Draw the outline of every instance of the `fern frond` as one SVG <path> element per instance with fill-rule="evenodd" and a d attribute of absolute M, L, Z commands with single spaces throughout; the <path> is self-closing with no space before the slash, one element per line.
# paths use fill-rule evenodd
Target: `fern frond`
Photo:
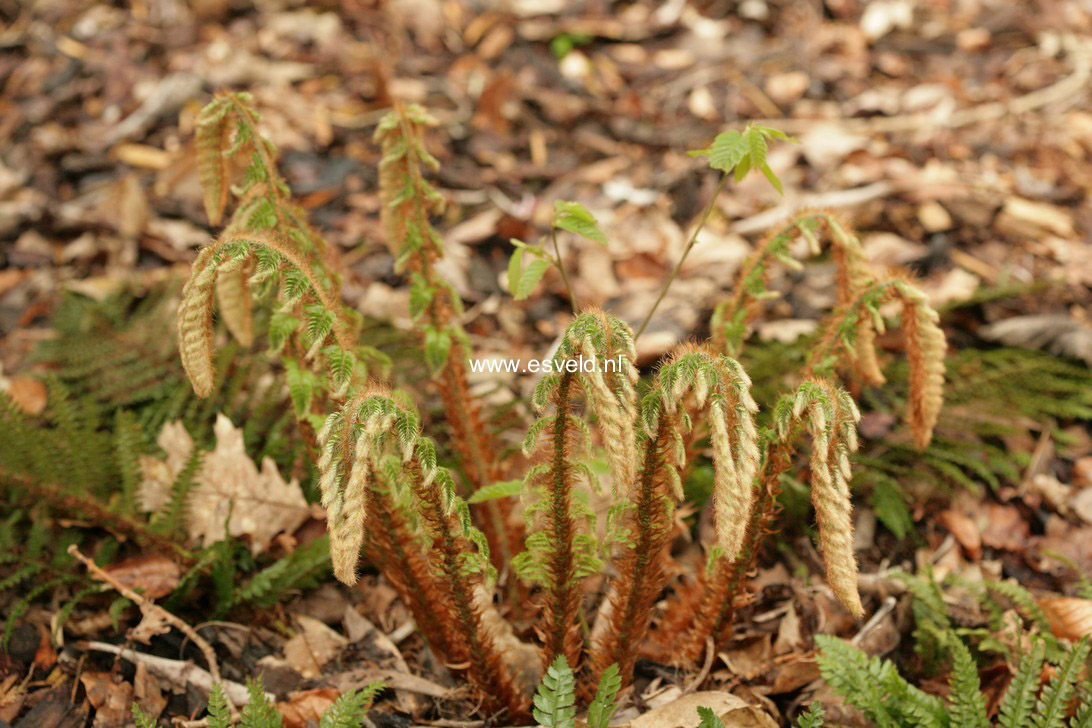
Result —
<path fill-rule="evenodd" d="M 240 712 L 241 728 L 281 728 L 283 721 L 282 715 L 268 699 L 265 693 L 262 678 L 258 676 L 247 680 L 246 684 L 249 700 Z"/>
<path fill-rule="evenodd" d="M 946 728 L 949 722 L 945 706 L 938 698 L 927 694 L 905 681 L 889 661 L 869 656 L 849 643 L 828 635 L 816 635 L 815 640 L 820 649 L 818 660 L 821 674 L 834 690 L 851 704 L 865 712 L 866 716 L 882 728 L 910 725 L 934 728 Z"/>
<path fill-rule="evenodd" d="M 808 708 L 808 710 L 797 718 L 796 724 L 796 728 L 823 728 L 824 724 L 824 710 L 821 704 L 817 702 L 813 702 Z"/>
<path fill-rule="evenodd" d="M 1023 728 L 1030 725 L 1033 709 L 1040 684 L 1041 674 L 1045 653 L 1045 644 L 1040 640 L 1034 640 L 1030 651 L 1026 653 L 1020 661 L 1018 668 L 1006 691 L 999 709 L 999 728 Z"/>
<path fill-rule="evenodd" d="M 720 717 L 716 715 L 713 710 L 705 706 L 699 706 L 697 709 L 699 720 L 698 728 L 727 728 Z"/>
<path fill-rule="evenodd" d="M 196 131 L 197 163 L 199 181 L 204 192 L 203 202 L 210 225 L 215 226 L 219 225 L 228 201 L 230 183 L 229 166 L 229 154 L 234 123 L 230 102 L 226 99 L 217 99 L 205 107 L 198 116 Z"/>
<path fill-rule="evenodd" d="M 209 693 L 208 705 L 207 707 L 208 717 L 207 717 L 209 728 L 230 728 L 232 723 L 231 712 L 223 687 L 219 683 L 215 683 L 212 687 Z M 262 698 L 264 701 L 264 694 Z"/>
<path fill-rule="evenodd" d="M 622 684 L 622 679 L 616 662 L 603 671 L 598 683 L 595 696 L 588 708 L 588 716 L 587 720 L 588 728 L 607 728 L 618 706 L 616 699 L 617 694 Z"/>
<path fill-rule="evenodd" d="M 337 699 L 324 713 L 319 724 L 319 728 L 358 728 L 363 725 L 367 714 L 378 695 L 386 688 L 382 682 L 374 682 L 362 688 L 342 694 Z"/>
<path fill-rule="evenodd" d="M 547 728 L 575 728 L 575 676 L 563 655 L 559 654 L 548 668 L 536 693 L 533 700 L 534 705 L 533 716 L 539 723 Z"/>
<path fill-rule="evenodd" d="M 1031 724 L 1035 728 L 1063 728 L 1069 705 L 1075 690 L 1074 685 L 1083 669 L 1090 650 L 1089 638 L 1085 637 L 1076 645 L 1069 652 L 1060 662 L 1054 675 L 1037 700 Z"/>
<path fill-rule="evenodd" d="M 949 642 L 953 656 L 953 670 L 949 682 L 949 693 L 948 700 L 951 719 L 954 725 L 969 728 L 988 728 L 989 722 L 986 713 L 985 699 L 982 693 L 977 666 L 969 650 L 959 638 L 954 636 Z"/>
<path fill-rule="evenodd" d="M 156 722 L 154 718 L 144 713 L 142 709 L 135 702 L 132 706 L 132 716 L 137 728 L 156 728 Z"/>

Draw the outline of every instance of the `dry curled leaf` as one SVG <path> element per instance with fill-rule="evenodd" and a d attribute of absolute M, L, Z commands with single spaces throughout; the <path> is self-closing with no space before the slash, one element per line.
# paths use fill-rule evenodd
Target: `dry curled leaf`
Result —
<path fill-rule="evenodd" d="M 320 688 L 311 690 L 291 692 L 287 701 L 277 702 L 276 707 L 281 714 L 285 728 L 305 728 L 309 725 L 317 725 L 326 711 L 336 700 L 339 696 L 339 692 L 331 688 Z"/>
<path fill-rule="evenodd" d="M 1052 630 L 1057 637 L 1073 641 L 1078 641 L 1086 636 L 1092 636 L 1092 600 L 1088 599 L 1072 597 L 1045 597 L 1037 600 L 1049 622 Z"/>
<path fill-rule="evenodd" d="M 774 728 L 777 724 L 773 719 L 759 708 L 749 705 L 743 700 L 727 692 L 715 691 L 700 691 L 683 696 L 668 704 L 652 710 L 636 718 L 629 724 L 631 728 L 696 728 L 701 721 L 697 710 L 699 706 L 707 707 L 720 717 L 726 728 Z"/>

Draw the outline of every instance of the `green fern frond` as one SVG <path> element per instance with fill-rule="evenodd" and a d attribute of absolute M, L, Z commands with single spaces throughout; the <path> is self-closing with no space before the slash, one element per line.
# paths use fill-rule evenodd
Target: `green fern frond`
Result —
<path fill-rule="evenodd" d="M 549 667 L 533 699 L 533 717 L 546 728 L 575 728 L 575 677 L 564 655 L 559 655 Z"/>
<path fill-rule="evenodd" d="M 928 728 L 945 728 L 948 724 L 946 709 L 942 701 L 909 684 L 889 661 L 869 656 L 849 643 L 828 635 L 815 635 L 816 643 L 820 649 L 818 660 L 821 674 L 834 690 L 851 704 L 860 709 L 873 721 L 882 728 L 912 725 Z"/>
<path fill-rule="evenodd" d="M 617 663 L 612 663 L 602 674 L 595 696 L 588 709 L 587 728 L 608 728 L 611 719 L 618 706 L 615 699 L 621 684 L 621 677 Z"/>
<path fill-rule="evenodd" d="M 1090 649 L 1089 639 L 1085 637 L 1059 662 L 1056 672 L 1037 700 L 1031 724 L 1035 728 L 1063 728 L 1066 715 L 1075 690 L 1075 684 L 1083 668 Z"/>
<path fill-rule="evenodd" d="M 801 714 L 797 719 L 796 728 L 823 728 L 825 715 L 824 710 L 821 704 L 817 702 L 813 702 L 805 713 Z"/>
<path fill-rule="evenodd" d="M 1040 640 L 1035 640 L 1030 651 L 1024 655 L 1019 664 L 1017 671 L 1009 685 L 999 709 L 999 728 L 1023 728 L 1030 725 L 1032 714 L 1040 684 L 1041 673 L 1045 654 L 1045 644 Z"/>
<path fill-rule="evenodd" d="M 255 574 L 239 592 L 239 601 L 261 607 L 267 607 L 277 602 L 288 590 L 314 586 L 328 570 L 330 562 L 329 549 L 329 535 L 324 535 L 299 547 L 264 569 Z"/>
<path fill-rule="evenodd" d="M 337 699 L 325 712 L 320 721 L 319 728 L 359 728 L 363 723 L 368 712 L 378 695 L 386 688 L 382 682 L 374 682 L 362 688 L 342 694 Z"/>
<path fill-rule="evenodd" d="M 231 717 L 231 712 L 223 687 L 218 683 L 213 685 L 210 691 L 207 708 L 208 715 L 207 719 L 209 728 L 230 728 L 232 722 Z"/>
<path fill-rule="evenodd" d="M 261 676 L 248 679 L 246 684 L 249 700 L 240 713 L 240 722 L 241 728 L 281 728 L 283 721 L 281 714 L 266 696 Z"/>
<path fill-rule="evenodd" d="M 698 728 L 727 728 L 719 716 L 711 709 L 705 706 L 698 706 L 697 711 L 700 720 Z"/>
<path fill-rule="evenodd" d="M 156 722 L 154 718 L 144 713 L 142 709 L 135 702 L 132 706 L 132 715 L 137 728 L 156 728 Z M 210 724 L 210 728 L 214 728 L 211 723 Z"/>
<path fill-rule="evenodd" d="M 956 636 L 950 641 L 953 657 L 953 671 L 949 683 L 950 690 L 948 700 L 952 724 L 964 728 L 988 728 L 989 724 L 986 713 L 985 699 L 982 693 L 977 665 L 965 644 Z"/>

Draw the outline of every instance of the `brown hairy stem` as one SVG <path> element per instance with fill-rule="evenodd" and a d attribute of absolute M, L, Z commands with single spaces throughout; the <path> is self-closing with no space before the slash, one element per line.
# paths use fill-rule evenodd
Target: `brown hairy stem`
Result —
<path fill-rule="evenodd" d="M 446 663 L 454 664 L 464 662 L 466 657 L 455 615 L 442 589 L 428 565 L 426 556 L 411 531 L 400 510 L 382 489 L 374 488 L 368 501 L 369 512 L 368 520 L 376 526 L 369 529 L 365 545 L 365 557 L 382 572 L 384 577 L 396 590 L 410 609 L 417 626 L 440 659 Z"/>
<path fill-rule="evenodd" d="M 479 404 L 470 396 L 465 362 L 470 355 L 463 342 L 455 339 L 437 381 L 447 420 L 452 430 L 451 442 L 460 459 L 472 492 L 489 485 L 499 479 L 496 456 L 499 449 L 483 424 Z M 416 192 L 394 208 L 384 207 L 388 244 L 394 248 L 404 242 L 411 220 L 421 236 L 427 237 L 431 227 L 421 167 L 424 163 L 411 141 L 419 137 L 420 132 L 410 120 L 401 104 L 396 103 L 400 132 L 406 146 L 404 159 L 386 170 L 387 183 L 380 186 L 389 193 L 405 176 Z M 493 565 L 499 571 L 503 570 L 511 557 L 518 552 L 523 538 L 523 529 L 510 521 L 511 503 L 507 498 L 476 505 L 473 512 L 489 544 Z M 435 244 L 426 239 L 409 258 L 407 269 L 422 276 L 432 295 L 425 313 L 431 326 L 438 330 L 450 326 L 455 317 L 457 301 L 453 301 L 451 290 L 438 279 L 434 265 L 440 252 Z"/>
<path fill-rule="evenodd" d="M 670 515 L 671 489 L 664 469 L 668 467 L 671 433 L 678 425 L 673 417 L 661 416 L 655 437 L 647 440 L 637 487 L 635 508 L 628 514 L 629 525 L 636 536 L 634 544 L 624 550 L 617 560 L 618 574 L 607 597 L 610 601 L 609 625 L 606 632 L 593 648 L 590 659 L 592 680 L 582 684 L 588 691 L 585 698 L 590 698 L 604 670 L 614 663 L 619 665 L 623 689 L 632 681 L 634 664 L 649 627 L 653 607 L 667 581 L 665 564 L 670 543 L 671 523 Z"/>
<path fill-rule="evenodd" d="M 696 587 L 676 597 L 667 609 L 667 616 L 656 636 L 662 653 L 683 664 L 694 664 L 700 659 L 706 647 L 706 638 L 712 634 L 717 644 L 722 644 L 729 635 L 735 613 L 736 602 L 777 512 L 777 498 L 780 492 L 780 477 L 791 468 L 794 448 L 779 440 L 770 451 L 760 477 L 759 495 L 747 527 L 743 547 L 738 558 L 732 561 L 722 557 L 715 562 L 711 576 L 703 573 Z"/>
<path fill-rule="evenodd" d="M 556 395 L 556 410 L 553 431 L 551 435 L 551 460 L 546 485 L 548 502 L 545 530 L 552 547 L 550 561 L 547 566 L 549 581 L 542 617 L 543 661 L 545 665 L 551 664 L 558 655 L 563 655 L 574 670 L 578 669 L 583 646 L 578 619 L 580 600 L 576 570 L 574 543 L 576 528 L 572 513 L 572 494 L 575 476 L 569 454 L 575 450 L 569 419 L 572 415 L 571 392 L 575 375 L 567 371 L 560 379 Z"/>
<path fill-rule="evenodd" d="M 485 710 L 492 713 L 507 709 L 510 718 L 519 719 L 526 716 L 528 707 L 526 700 L 517 687 L 490 633 L 484 626 L 479 608 L 474 596 L 474 587 L 482 581 L 480 575 L 464 573 L 462 557 L 472 546 L 459 535 L 454 515 L 448 512 L 439 488 L 433 483 L 426 483 L 420 464 L 415 454 L 405 465 L 405 471 L 419 502 L 422 519 L 432 539 L 431 561 L 440 575 L 440 584 L 447 602 L 452 607 L 459 632 L 458 638 L 464 644 L 468 676 L 480 692 Z"/>

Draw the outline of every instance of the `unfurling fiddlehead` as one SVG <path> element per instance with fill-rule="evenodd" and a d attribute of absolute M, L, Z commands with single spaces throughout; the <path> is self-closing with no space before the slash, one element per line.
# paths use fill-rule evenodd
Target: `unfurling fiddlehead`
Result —
<path fill-rule="evenodd" d="M 512 561 L 518 575 L 543 586 L 543 665 L 551 664 L 558 655 L 564 655 L 570 665 L 579 665 L 583 648 L 578 619 L 582 580 L 601 569 L 593 530 L 588 527 L 595 516 L 585 503 L 586 493 L 577 487 L 581 479 L 593 486 L 598 482 L 590 469 L 578 457 L 589 434 L 585 421 L 574 412 L 578 394 L 582 392 L 592 410 L 598 415 L 617 492 L 632 490 L 631 476 L 636 449 L 633 426 L 635 369 L 632 332 L 624 322 L 600 312 L 584 312 L 568 327 L 552 360 L 551 371 L 538 382 L 532 402 L 540 411 L 552 406 L 553 412 L 534 423 L 524 442 L 525 453 L 539 452 L 538 462 L 525 477 L 525 491 L 532 502 L 524 514 L 538 526 L 526 539 L 527 549 Z"/>
<path fill-rule="evenodd" d="M 631 508 L 626 510 L 624 530 L 631 538 L 617 549 L 615 564 L 618 575 L 612 582 L 607 598 L 609 607 L 603 616 L 608 622 L 594 643 L 591 660 L 594 684 L 610 664 L 618 664 L 624 685 L 631 681 L 634 662 L 649 626 L 652 609 L 667 581 L 666 564 L 674 503 L 682 498 L 680 472 L 686 465 L 687 455 L 682 436 L 694 426 L 693 418 L 703 413 L 712 434 L 715 480 L 713 493 L 719 548 L 733 556 L 740 548 L 753 505 L 754 477 L 760 458 L 753 416 L 757 408 L 749 392 L 750 381 L 736 360 L 688 345 L 676 351 L 660 371 L 642 405 L 641 465 Z"/>

